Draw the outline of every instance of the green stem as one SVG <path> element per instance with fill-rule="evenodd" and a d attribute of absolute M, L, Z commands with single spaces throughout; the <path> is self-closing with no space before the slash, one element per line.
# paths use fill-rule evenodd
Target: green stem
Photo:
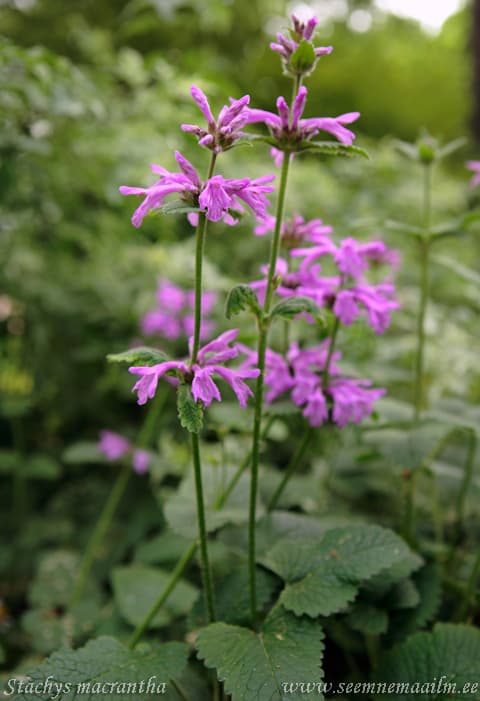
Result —
<path fill-rule="evenodd" d="M 207 535 L 205 512 L 203 493 L 202 475 L 198 433 L 191 433 L 193 462 L 194 466 L 198 524 L 203 585 L 207 614 L 209 622 L 213 622 L 215 618 L 214 602 L 213 591 L 208 554 Z"/>
<path fill-rule="evenodd" d="M 113 517 L 127 487 L 132 469 L 130 466 L 124 466 L 116 480 L 100 515 L 87 546 L 81 562 L 77 579 L 71 599 L 70 605 L 77 603 L 81 598 L 99 547 L 107 531 Z M 145 418 L 138 437 L 138 445 L 142 447 L 148 447 L 153 439 L 158 421 L 168 393 L 164 392 L 156 395 Z"/>
<path fill-rule="evenodd" d="M 429 275 L 431 208 L 431 165 L 424 165 L 424 194 L 423 217 L 424 236 L 420 241 L 420 294 L 417 325 L 417 349 L 415 363 L 414 388 L 414 418 L 417 423 L 425 403 L 424 355 L 425 351 L 425 320 L 429 294 Z"/>
<path fill-rule="evenodd" d="M 187 548 L 175 567 L 165 587 L 156 601 L 141 623 L 136 628 L 131 637 L 128 645 L 130 649 L 134 649 L 156 615 L 176 586 L 185 569 L 190 562 L 197 548 L 197 541 L 193 541 Z"/>
<path fill-rule="evenodd" d="M 276 506 L 279 499 L 292 475 L 296 472 L 297 468 L 303 457 L 309 444 L 314 431 L 311 426 L 308 426 L 304 433 L 303 439 L 298 445 L 296 450 L 288 466 L 282 479 L 276 489 L 268 504 L 267 509 L 270 513 Z"/>
<path fill-rule="evenodd" d="M 192 366 L 196 361 L 200 344 L 202 305 L 202 288 L 203 262 L 206 232 L 207 228 L 207 219 L 205 213 L 200 212 L 196 232 L 195 272 L 195 292 L 194 315 L 194 330 L 191 360 Z M 211 178 L 214 172 L 217 156 L 213 151 L 212 153 L 207 176 L 207 180 Z"/>
<path fill-rule="evenodd" d="M 97 554 L 100 545 L 106 533 L 120 501 L 126 489 L 132 470 L 131 465 L 124 465 L 117 478 L 101 513 L 91 537 L 89 541 L 80 566 L 79 571 L 70 602 L 70 606 L 75 605 L 82 597 L 89 575 Z"/>
<path fill-rule="evenodd" d="M 335 316 L 331 334 L 327 357 L 324 369 L 322 375 L 322 380 L 323 388 L 326 388 L 328 385 L 331 362 L 333 357 L 339 329 L 340 327 L 340 323 L 339 318 Z"/>
<path fill-rule="evenodd" d="M 241 476 L 250 464 L 252 456 L 252 451 L 249 451 L 224 491 L 219 497 L 216 502 L 214 508 L 218 510 L 222 508 L 233 490 L 237 484 Z M 265 439 L 271 427 L 275 420 L 275 416 L 270 416 L 261 435 L 261 442 Z"/>
<path fill-rule="evenodd" d="M 256 586 L 256 541 L 255 537 L 256 521 L 256 506 L 258 487 L 258 477 L 260 444 L 263 409 L 265 363 L 269 326 L 268 315 L 271 306 L 274 289 L 274 280 L 277 260 L 279 252 L 287 182 L 291 153 L 285 152 L 283 160 L 278 195 L 275 228 L 271 245 L 267 283 L 263 313 L 263 317 L 259 319 L 258 358 L 257 364 L 260 372 L 256 382 L 252 452 L 251 477 L 249 511 L 249 551 L 248 555 L 249 567 L 249 579 L 250 607 L 252 622 L 255 621 L 257 609 Z"/>
<path fill-rule="evenodd" d="M 480 572 L 480 550 L 474 561 L 471 573 L 467 582 L 463 600 L 459 608 L 457 618 L 458 620 L 462 620 L 467 616 L 470 606 L 474 600 L 477 582 Z"/>
<path fill-rule="evenodd" d="M 177 585 L 179 580 L 192 558 L 198 547 L 198 541 L 194 540 L 188 547 L 174 569 L 169 580 L 151 609 L 147 614 L 144 620 L 138 625 L 131 638 L 129 645 L 132 650 L 135 647 L 156 614 L 165 603 L 168 598 Z M 225 491 L 217 501 L 214 507 L 216 509 L 222 508 L 225 502 L 237 483 L 241 475 L 250 464 L 251 456 L 250 452 L 241 464 L 237 471 L 228 485 Z M 266 437 L 270 428 L 276 418 L 272 416 L 269 419 L 262 434 L 262 440 Z"/>
<path fill-rule="evenodd" d="M 473 479 L 474 467 L 474 463 L 477 447 L 477 439 L 475 431 L 467 428 L 469 436 L 469 444 L 464 467 L 464 476 L 457 496 L 456 505 L 456 511 L 457 531 L 460 531 L 463 525 L 464 519 L 466 499 Z"/>

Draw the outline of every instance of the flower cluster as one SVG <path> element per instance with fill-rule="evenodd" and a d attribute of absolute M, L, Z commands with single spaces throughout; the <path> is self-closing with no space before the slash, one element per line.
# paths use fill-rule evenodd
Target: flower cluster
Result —
<path fill-rule="evenodd" d="M 175 157 L 180 169 L 181 173 L 171 173 L 161 166 L 151 165 L 152 172 L 161 176 L 159 180 L 148 188 L 122 186 L 118 189 L 122 195 L 131 195 L 144 196 L 144 200 L 131 217 L 133 225 L 138 228 L 142 223 L 144 218 L 150 211 L 162 206 L 167 195 L 174 193 L 179 193 L 185 203 L 202 211 L 210 221 L 216 222 L 229 215 L 229 210 L 239 207 L 243 209 L 240 200 L 249 206 L 258 218 L 263 219 L 267 214 L 266 209 L 270 204 L 265 195 L 274 190 L 272 186 L 266 185 L 273 180 L 275 176 L 264 176 L 255 180 L 247 178 L 241 179 L 227 179 L 220 175 L 214 176 L 202 183 L 195 168 L 180 152 L 176 151 Z"/>
<path fill-rule="evenodd" d="M 294 152 L 301 142 L 310 140 L 322 130 L 332 134 L 337 140 L 346 145 L 351 145 L 356 135 L 344 126 L 358 120 L 360 112 L 351 112 L 335 117 L 319 117 L 302 119 L 308 93 L 307 88 L 302 86 L 295 97 L 290 108 L 284 97 L 279 97 L 276 103 L 278 114 L 273 113 L 265 110 L 248 108 L 247 124 L 260 123 L 265 124 L 276 141 L 279 149 Z"/>
<path fill-rule="evenodd" d="M 189 337 L 193 334 L 194 326 L 194 290 L 184 290 L 166 279 L 161 279 L 156 294 L 157 307 L 144 315 L 140 323 L 143 334 L 147 336 L 160 335 L 169 340 L 175 340 L 181 337 Z M 214 291 L 202 292 L 202 316 L 201 339 L 204 340 L 209 337 L 215 327 L 215 323 L 206 317 L 211 313 L 216 301 L 216 295 Z"/>
<path fill-rule="evenodd" d="M 304 243 L 312 243 L 319 244 L 323 242 L 325 236 L 331 234 L 333 230 L 331 226 L 325 225 L 321 219 L 317 219 L 306 221 L 300 214 L 295 214 L 292 218 L 284 221 L 281 228 L 281 246 L 287 250 Z M 274 231 L 276 220 L 274 216 L 268 216 L 262 221 L 260 221 L 254 230 L 255 235 L 262 236 Z"/>
<path fill-rule="evenodd" d="M 299 236 L 303 235 L 303 240 L 312 242 L 314 246 L 302 248 L 289 248 L 290 259 L 278 258 L 276 268 L 277 284 L 276 293 L 283 297 L 296 296 L 306 296 L 312 298 L 318 306 L 331 309 L 335 315 L 344 325 L 349 326 L 365 311 L 368 323 L 378 335 L 388 328 L 392 312 L 400 307 L 395 297 L 395 287 L 391 281 L 385 280 L 378 284 L 372 284 L 366 280 L 365 275 L 371 265 L 384 265 L 396 267 L 399 261 L 397 252 L 387 248 L 383 241 L 376 241 L 364 243 L 351 238 L 343 239 L 338 246 L 329 236 L 331 229 L 318 220 L 307 222 L 302 221 Z M 332 276 L 322 275 L 322 264 L 318 262 L 328 255 L 333 261 L 336 274 Z M 255 289 L 260 299 L 264 296 L 267 283 L 266 277 L 250 284 Z M 298 269 L 294 269 L 294 259 L 301 259 Z M 267 268 L 262 266 L 261 272 L 266 276 Z M 261 232 L 268 222 L 260 225 Z M 289 241 L 296 235 L 289 233 Z"/>
<path fill-rule="evenodd" d="M 214 119 L 207 97 L 198 86 L 192 85 L 191 92 L 193 98 L 202 112 L 207 122 L 207 129 L 191 124 L 182 124 L 181 129 L 186 132 L 195 134 L 199 139 L 198 144 L 216 153 L 227 150 L 232 147 L 235 141 L 243 135 L 240 130 L 247 122 L 247 112 L 246 108 L 251 98 L 247 95 L 237 100 L 231 99 L 231 106 L 224 106 L 220 112 L 217 120 Z"/>
<path fill-rule="evenodd" d="M 259 370 L 255 368 L 245 368 L 233 369 L 225 367 L 224 363 L 238 357 L 239 350 L 237 345 L 232 345 L 238 334 L 238 329 L 233 329 L 222 334 L 199 350 L 196 360 L 193 364 L 189 364 L 187 360 L 177 360 L 167 361 L 151 366 L 135 366 L 129 368 L 129 372 L 140 377 L 132 390 L 138 394 L 138 404 L 144 404 L 155 395 L 159 379 L 165 375 L 173 383 L 183 382 L 191 385 L 192 395 L 196 401 L 202 401 L 205 406 L 209 406 L 213 400 L 221 401 L 221 394 L 211 375 L 215 375 L 227 382 L 233 390 L 242 408 L 246 407 L 248 398 L 253 393 L 244 380 L 255 378 L 259 375 Z"/>
<path fill-rule="evenodd" d="M 127 455 L 131 455 L 132 461 L 132 467 L 137 474 L 143 474 L 147 472 L 151 462 L 152 456 L 150 452 L 139 448 L 135 448 L 130 441 L 121 435 L 108 430 L 103 430 L 100 434 L 100 439 L 97 445 L 98 450 L 110 461 L 116 461 Z"/>
<path fill-rule="evenodd" d="M 270 48 L 281 56 L 283 65 L 285 72 L 295 76 L 299 74 L 298 67 L 292 64 L 292 58 L 299 47 L 301 40 L 311 42 L 318 20 L 316 17 L 311 17 L 307 22 L 303 22 L 296 16 L 292 14 L 292 27 L 289 31 L 290 36 L 286 37 L 281 33 L 277 33 L 277 42 L 270 43 Z M 313 47 L 314 59 L 310 66 L 304 68 L 301 72 L 302 75 L 307 75 L 314 69 L 319 58 L 332 52 L 333 47 L 330 46 L 326 47 Z"/>
<path fill-rule="evenodd" d="M 330 338 L 320 345 L 306 349 L 300 349 L 297 344 L 292 344 L 285 357 L 269 349 L 266 355 L 266 366 L 265 383 L 267 388 L 266 401 L 270 403 L 288 391 L 295 406 L 300 407 L 304 416 L 314 428 L 331 421 L 341 428 L 350 423 L 359 423 L 365 418 L 371 415 L 374 403 L 386 393 L 384 389 L 372 389 L 369 380 L 348 378 L 341 375 L 336 363 L 341 357 L 341 353 L 337 351 L 329 353 Z M 241 348 L 247 357 L 245 368 L 257 363 L 256 353 L 245 347 Z"/>

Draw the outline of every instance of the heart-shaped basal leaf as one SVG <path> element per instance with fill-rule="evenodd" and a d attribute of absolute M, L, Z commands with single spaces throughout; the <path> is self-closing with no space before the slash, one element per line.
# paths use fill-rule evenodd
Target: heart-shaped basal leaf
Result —
<path fill-rule="evenodd" d="M 379 699 L 386 697 L 381 693 L 383 684 L 387 688 L 392 684 L 393 693 L 389 691 L 388 700 L 393 701 L 422 701 L 462 699 L 471 701 L 478 698 L 480 693 L 480 631 L 472 626 L 449 624 L 437 624 L 431 632 L 414 633 L 406 642 L 395 647 L 384 656 L 375 672 L 374 681 L 381 686 L 376 689 Z"/>
<path fill-rule="evenodd" d="M 170 574 L 162 569 L 140 565 L 131 565 L 114 569 L 112 579 L 115 601 L 123 618 L 133 626 L 139 625 L 145 618 L 170 580 Z M 180 580 L 160 611 L 156 615 L 150 623 L 150 628 L 160 627 L 166 625 L 174 618 L 185 615 L 188 613 L 198 595 L 197 589 L 187 582 Z"/>
<path fill-rule="evenodd" d="M 93 698 L 97 701 L 130 701 L 134 698 L 149 700 L 158 699 L 164 684 L 166 693 L 160 698 L 176 698 L 169 695 L 174 680 L 180 677 L 187 663 L 188 647 L 185 643 L 171 642 L 153 646 L 142 645 L 139 649 L 132 651 L 112 637 L 103 636 L 88 642 L 83 648 L 75 650 L 65 648 L 54 653 L 38 667 L 29 672 L 26 679 L 24 673 L 13 685 L 14 695 L 8 695 L 14 701 L 70 701 L 81 698 Z M 148 681 L 152 685 L 147 689 Z M 22 680 L 24 687 L 19 687 Z M 8 687 L 7 693 L 13 689 Z"/>
<path fill-rule="evenodd" d="M 224 682 L 225 689 L 233 701 L 282 701 L 287 698 L 296 701 L 310 698 L 323 699 L 322 688 L 323 672 L 321 668 L 323 649 L 323 632 L 318 623 L 305 618 L 298 618 L 281 608 L 276 608 L 269 615 L 258 633 L 246 628 L 216 622 L 201 631 L 196 643 L 199 656 L 208 668 L 215 668 L 219 679 Z M 310 696 L 299 686 L 308 682 L 311 686 Z"/>
<path fill-rule="evenodd" d="M 410 550 L 403 540 L 392 531 L 373 525 L 359 525 L 329 530 L 320 541 L 302 543 L 295 542 L 279 542 L 269 551 L 262 563 L 280 576 L 287 584 L 279 599 L 282 604 L 297 615 L 307 614 L 312 617 L 322 615 L 326 616 L 340 611 L 354 600 L 362 584 L 372 577 L 406 559 L 410 555 Z"/>

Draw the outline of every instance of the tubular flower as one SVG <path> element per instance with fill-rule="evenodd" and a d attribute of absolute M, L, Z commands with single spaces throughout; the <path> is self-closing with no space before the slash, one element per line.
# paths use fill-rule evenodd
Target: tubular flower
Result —
<path fill-rule="evenodd" d="M 198 144 L 216 153 L 227 150 L 232 147 L 233 143 L 242 136 L 241 128 L 246 124 L 247 113 L 246 108 L 250 100 L 250 96 L 246 95 L 237 100 L 231 99 L 231 104 L 222 108 L 216 121 L 213 116 L 207 97 L 199 87 L 191 85 L 191 94 L 207 121 L 207 129 L 191 124 L 182 124 L 181 129 L 186 132 L 195 134 L 199 139 Z"/>
<path fill-rule="evenodd" d="M 191 384 L 192 394 L 196 402 L 201 400 L 206 407 L 214 400 L 221 401 L 221 394 L 212 376 L 218 376 L 229 384 L 233 390 L 242 408 L 246 407 L 248 397 L 254 395 L 244 380 L 255 378 L 260 374 L 258 368 L 245 368 L 233 369 L 225 367 L 224 363 L 237 357 L 239 352 L 237 345 L 231 345 L 235 340 L 238 334 L 238 329 L 233 329 L 222 334 L 199 350 L 196 361 L 190 366 L 187 361 L 166 361 L 153 366 L 135 367 L 129 368 L 129 373 L 141 376 L 131 391 L 138 392 L 138 404 L 144 404 L 155 395 L 159 379 L 169 374 L 174 380 Z M 190 348 L 193 343 L 190 338 Z"/>
<path fill-rule="evenodd" d="M 325 225 L 321 219 L 315 219 L 308 221 L 298 214 L 284 221 L 281 228 L 281 243 L 284 248 L 290 249 L 303 243 L 312 243 L 319 244 L 324 242 L 325 238 L 333 232 L 333 228 L 329 225 Z M 261 236 L 274 231 L 276 221 L 275 217 L 269 215 L 255 227 L 254 231 L 255 235 Z"/>
<path fill-rule="evenodd" d="M 152 165 L 152 172 L 162 175 L 159 181 L 147 188 L 120 186 L 119 191 L 124 195 L 133 195 L 144 196 L 143 202 L 135 211 L 132 218 L 133 225 L 138 228 L 147 214 L 162 205 L 166 196 L 173 193 L 179 193 L 186 203 L 194 207 L 199 207 L 210 221 L 218 221 L 223 218 L 230 217 L 229 223 L 233 223 L 229 210 L 237 208 L 242 203 L 237 200 L 241 200 L 250 206 L 256 217 L 261 218 L 266 217 L 266 208 L 271 204 L 265 195 L 273 191 L 273 187 L 265 184 L 274 180 L 275 175 L 265 176 L 256 180 L 244 179 L 226 179 L 219 175 L 214 176 L 202 184 L 195 168 L 180 152 L 176 151 L 175 158 L 180 167 L 181 173 L 171 173 L 159 165 Z"/>
<path fill-rule="evenodd" d="M 250 124 L 262 122 L 266 125 L 277 142 L 277 147 L 281 150 L 294 152 L 299 144 L 303 141 L 311 139 L 321 131 L 326 131 L 330 133 L 340 142 L 350 146 L 355 138 L 355 134 L 344 126 L 358 120 L 360 112 L 350 112 L 334 118 L 324 117 L 301 119 L 305 106 L 308 92 L 306 86 L 301 86 L 290 109 L 283 97 L 279 97 L 276 103 L 278 114 L 258 109 L 248 109 L 248 115 L 247 122 Z"/>
<path fill-rule="evenodd" d="M 292 15 L 292 27 L 289 31 L 290 36 L 286 37 L 281 33 L 277 33 L 277 42 L 270 43 L 270 48 L 281 56 L 284 69 L 287 73 L 295 74 L 299 71 L 292 64 L 291 60 L 301 41 L 311 41 L 317 24 L 318 20 L 315 16 L 311 17 L 307 22 L 301 22 L 296 15 Z M 302 75 L 308 75 L 314 68 L 319 58 L 332 52 L 333 47 L 329 46 L 327 47 L 314 47 L 315 60 L 311 66 L 302 71 Z"/>
<path fill-rule="evenodd" d="M 190 290 L 186 291 L 166 279 L 161 279 L 156 296 L 158 307 L 147 312 L 142 318 L 140 324 L 143 334 L 148 336 L 157 334 L 171 340 L 175 340 L 183 336 L 189 337 L 193 333 L 194 325 L 194 292 Z M 211 335 L 215 327 L 214 322 L 205 317 L 211 313 L 216 301 L 216 295 L 213 291 L 202 292 L 202 309 L 203 317 L 201 331 L 202 340 Z"/>
<path fill-rule="evenodd" d="M 386 394 L 384 388 L 372 389 L 370 381 L 343 377 L 336 364 L 342 354 L 336 350 L 332 355 L 326 385 L 323 373 L 327 362 L 330 338 L 320 345 L 306 349 L 299 349 L 296 344 L 292 344 L 285 358 L 268 349 L 266 356 L 266 401 L 270 403 L 286 392 L 290 392 L 291 398 L 295 405 L 301 408 L 304 416 L 314 428 L 330 421 L 341 428 L 350 423 L 359 423 L 373 412 L 373 403 Z M 246 366 L 255 365 L 257 358 L 256 353 L 248 349 L 242 349 L 247 355 Z"/>

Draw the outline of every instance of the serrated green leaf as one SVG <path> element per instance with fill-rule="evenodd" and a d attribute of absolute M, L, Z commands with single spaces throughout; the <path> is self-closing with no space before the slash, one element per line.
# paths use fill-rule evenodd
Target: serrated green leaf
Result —
<path fill-rule="evenodd" d="M 257 316 L 262 312 L 256 294 L 252 288 L 248 285 L 241 284 L 234 287 L 229 291 L 226 302 L 225 313 L 226 318 L 229 319 L 247 309 L 249 309 Z"/>
<path fill-rule="evenodd" d="M 298 314 L 305 312 L 310 314 L 317 319 L 321 318 L 321 313 L 319 308 L 310 297 L 296 296 L 294 297 L 288 297 L 282 300 L 274 306 L 270 313 L 271 318 L 278 317 L 287 320 L 292 320 Z"/>
<path fill-rule="evenodd" d="M 363 602 L 354 603 L 352 610 L 345 618 L 345 622 L 353 629 L 365 635 L 380 635 L 386 631 L 388 627 L 388 616 L 387 612 L 371 604 Z"/>
<path fill-rule="evenodd" d="M 419 602 L 414 608 L 400 611 L 392 618 L 391 637 L 396 641 L 404 639 L 407 635 L 420 629 L 433 619 L 437 612 L 441 603 L 442 585 L 441 576 L 439 568 L 436 564 L 429 564 L 413 575 L 413 582 L 418 593 L 419 597 Z"/>
<path fill-rule="evenodd" d="M 112 575 L 112 579 L 115 601 L 122 616 L 130 625 L 135 626 L 143 621 L 168 583 L 170 578 L 169 572 L 156 568 L 136 564 L 128 566 L 115 568 Z M 158 628 L 167 624 L 174 618 L 186 615 L 189 611 L 198 595 L 198 590 L 186 581 L 180 580 L 160 611 L 156 615 L 150 624 L 149 628 Z"/>
<path fill-rule="evenodd" d="M 289 69 L 291 69 L 298 74 L 303 74 L 309 71 L 313 66 L 316 60 L 314 48 L 311 42 L 304 39 L 303 38 L 290 58 L 289 63 Z"/>
<path fill-rule="evenodd" d="M 296 615 L 306 614 L 312 617 L 331 614 L 340 611 L 355 599 L 362 583 L 406 558 L 409 552 L 408 546 L 393 531 L 372 525 L 360 525 L 329 530 L 320 541 L 300 543 L 296 542 L 279 542 L 270 550 L 262 561 L 265 565 L 287 582 L 279 600 L 288 610 L 292 610 Z"/>
<path fill-rule="evenodd" d="M 177 390 L 177 405 L 178 415 L 182 427 L 192 433 L 199 433 L 203 426 L 203 409 L 201 405 L 195 401 L 191 392 L 191 389 L 188 385 L 180 384 Z"/>
<path fill-rule="evenodd" d="M 370 158 L 367 151 L 357 146 L 344 144 L 334 141 L 312 141 L 306 140 L 295 146 L 295 151 L 300 152 L 311 151 L 318 155 L 335 156 L 352 157 L 357 155 L 367 159 Z"/>
<path fill-rule="evenodd" d="M 412 579 L 407 579 L 395 584 L 387 598 L 387 601 L 389 608 L 402 610 L 414 608 L 418 606 L 420 602 L 420 594 Z"/>
<path fill-rule="evenodd" d="M 278 607 L 267 618 L 258 634 L 249 629 L 222 623 L 215 623 L 202 630 L 196 643 L 199 656 L 207 667 L 216 669 L 218 678 L 224 682 L 226 692 L 231 695 L 232 701 L 283 701 L 287 698 L 297 701 L 307 701 L 315 690 L 315 698 L 320 700 L 324 698 L 321 692 L 323 675 L 321 664 L 323 649 L 323 632 L 318 623 L 304 618 L 298 618 Z M 302 691 L 298 685 L 303 682 L 311 683 L 311 692 Z M 284 687 L 291 684 L 291 689 Z"/>
<path fill-rule="evenodd" d="M 128 684 L 146 682 L 150 679 L 157 685 L 165 683 L 167 691 L 171 681 L 181 676 L 187 662 L 188 648 L 185 643 L 171 642 L 156 646 L 144 645 L 133 651 L 111 637 L 103 636 L 88 642 L 83 648 L 75 650 L 65 648 L 53 654 L 39 666 L 28 673 L 28 680 L 33 685 L 23 693 L 18 693 L 9 697 L 14 701 L 71 701 L 83 697 L 94 698 L 98 701 L 126 701 L 134 698 L 133 687 L 128 690 Z M 149 701 L 158 698 L 158 693 L 145 693 L 145 687 L 143 693 L 138 693 L 138 697 Z M 47 679 L 49 679 L 61 685 L 61 690 L 53 684 L 48 691 Z M 35 687 L 44 683 L 45 693 L 34 692 Z M 111 684 L 117 685 L 113 692 Z"/>
<path fill-rule="evenodd" d="M 169 359 L 167 355 L 161 351 L 155 348 L 141 346 L 143 347 L 132 348 L 120 353 L 106 355 L 108 362 L 115 363 L 126 363 L 132 366 L 152 366 L 166 361 Z"/>
<path fill-rule="evenodd" d="M 201 210 L 199 208 L 189 204 L 180 199 L 176 199 L 168 202 L 163 205 L 154 211 L 167 215 L 187 214 L 194 212 L 198 212 Z"/>
<path fill-rule="evenodd" d="M 380 683 L 405 685 L 387 696 L 393 701 L 429 701 L 433 698 L 440 700 L 469 700 L 478 697 L 480 672 L 480 631 L 470 626 L 438 623 L 431 632 L 421 632 L 412 636 L 404 643 L 397 646 L 384 656 L 375 672 L 374 680 Z M 476 695 L 474 690 L 465 691 L 465 686 L 476 684 Z M 444 685 L 455 685 L 450 687 L 439 687 L 440 682 Z M 377 694 L 377 698 L 385 698 L 384 694 Z"/>

